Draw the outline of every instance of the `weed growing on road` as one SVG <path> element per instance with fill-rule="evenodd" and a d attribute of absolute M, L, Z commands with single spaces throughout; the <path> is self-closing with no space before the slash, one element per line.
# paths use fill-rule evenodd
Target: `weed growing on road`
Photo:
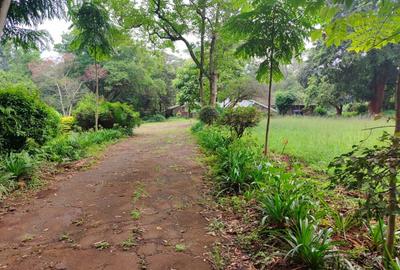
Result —
<path fill-rule="evenodd" d="M 131 214 L 132 219 L 137 220 L 141 217 L 141 214 L 139 210 L 137 209 L 133 209 L 135 210 L 132 210 L 130 214 Z"/>
<path fill-rule="evenodd" d="M 102 250 L 110 248 L 111 245 L 106 241 L 102 240 L 104 241 L 100 241 L 93 244 L 94 247 L 99 250 Z"/>
<path fill-rule="evenodd" d="M 183 252 L 187 249 L 186 248 L 185 244 L 176 244 L 175 247 L 175 251 L 178 252 Z"/>

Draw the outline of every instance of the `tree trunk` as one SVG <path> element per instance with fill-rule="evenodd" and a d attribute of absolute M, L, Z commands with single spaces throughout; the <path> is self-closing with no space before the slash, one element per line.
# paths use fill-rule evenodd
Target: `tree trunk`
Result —
<path fill-rule="evenodd" d="M 199 75 L 199 93 L 200 103 L 202 107 L 205 105 L 204 94 L 204 73 L 205 53 L 205 34 L 206 14 L 206 10 L 205 5 L 206 4 L 202 3 L 201 12 L 200 11 L 201 16 L 200 35 L 200 64 L 202 68 L 200 68 Z"/>
<path fill-rule="evenodd" d="M 393 174 L 390 179 L 389 186 L 389 202 L 388 211 L 389 215 L 388 220 L 388 228 L 386 246 L 387 258 L 393 258 L 394 246 L 395 241 L 396 223 L 396 212 L 398 207 L 397 196 L 397 174 Z M 398 70 L 397 78 L 396 91 L 396 110 L 395 129 L 395 133 L 394 131 L 395 136 L 400 136 L 400 71 Z"/>
<path fill-rule="evenodd" d="M 267 120 L 266 129 L 265 140 L 264 153 L 265 157 L 268 154 L 269 148 L 268 146 L 269 142 L 270 119 L 271 117 L 271 98 L 272 94 L 273 70 L 274 49 L 274 41 L 275 35 L 274 26 L 274 17 L 273 15 L 272 26 L 272 38 L 271 42 L 272 46 L 270 49 L 269 61 L 270 61 L 269 71 L 269 75 L 268 96 L 268 100 L 267 104 L 268 108 L 267 113 Z M 274 16 L 274 10 L 272 10 L 273 14 Z"/>
<path fill-rule="evenodd" d="M 384 99 L 385 88 L 387 81 L 387 77 L 386 72 L 381 71 L 383 72 L 381 74 L 377 74 L 371 86 L 372 90 L 373 93 L 372 98 L 369 103 L 369 111 L 371 115 L 380 114 L 382 110 Z"/>
<path fill-rule="evenodd" d="M 217 94 L 217 83 L 218 77 L 216 69 L 216 62 L 215 64 L 216 58 L 216 50 L 217 34 L 214 32 L 212 35 L 210 46 L 210 61 L 209 65 L 210 83 L 210 106 L 214 107 L 216 106 Z"/>
<path fill-rule="evenodd" d="M 63 116 L 66 116 L 66 112 L 63 100 L 62 93 L 62 92 L 58 83 L 56 83 L 57 88 L 59 96 L 60 103 Z"/>
<path fill-rule="evenodd" d="M 11 2 L 11 0 L 1 0 L 0 9 L 0 41 L 3 35 L 4 31 L 4 29 L 8 12 Z"/>
<path fill-rule="evenodd" d="M 211 38 L 210 47 L 209 73 L 210 85 L 210 106 L 212 107 L 216 107 L 218 89 L 217 88 L 218 77 L 216 61 L 217 57 L 216 55 L 217 53 L 217 45 L 218 37 L 217 28 L 219 24 L 219 6 L 217 6 L 215 17 L 215 23 Z"/>
<path fill-rule="evenodd" d="M 397 209 L 397 186 L 396 188 L 397 179 L 396 175 L 392 175 L 390 179 L 389 186 L 389 202 L 388 211 L 389 215 L 388 220 L 388 228 L 386 246 L 386 252 L 390 255 L 386 257 L 390 258 L 393 258 L 394 246 L 395 239 L 396 223 L 396 213 L 395 213 Z"/>
<path fill-rule="evenodd" d="M 272 65 L 274 49 L 273 47 L 271 50 L 270 61 L 269 76 L 268 95 L 268 100 L 267 104 L 268 108 L 267 113 L 267 122 L 266 129 L 265 142 L 264 153 L 265 157 L 267 155 L 269 150 L 268 146 L 269 140 L 270 121 L 271 115 L 271 105 L 272 87 L 273 74 L 272 76 L 273 63 Z M 273 39 L 272 42 L 273 44 Z"/>
<path fill-rule="evenodd" d="M 396 87 L 396 108 L 395 129 L 395 134 L 396 136 L 400 136 L 400 70 L 398 70 L 397 84 Z"/>
<path fill-rule="evenodd" d="M 95 130 L 98 131 L 99 113 L 99 85 L 98 72 L 98 68 L 97 64 L 96 55 L 95 56 L 95 72 L 96 90 L 96 100 L 95 117 Z"/>
<path fill-rule="evenodd" d="M 341 116 L 343 111 L 343 105 L 336 105 L 335 107 L 336 111 L 336 115 L 339 116 Z"/>

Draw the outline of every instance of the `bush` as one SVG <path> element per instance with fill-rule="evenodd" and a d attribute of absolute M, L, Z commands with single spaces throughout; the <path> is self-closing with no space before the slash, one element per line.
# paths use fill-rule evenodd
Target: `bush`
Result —
<path fill-rule="evenodd" d="M 60 163 L 63 162 L 77 160 L 82 157 L 86 155 L 88 148 L 94 145 L 100 145 L 113 140 L 120 138 L 124 136 L 124 132 L 117 129 L 111 130 L 103 130 L 88 132 L 65 134 L 54 139 L 45 144 L 41 149 L 44 155 L 47 160 Z"/>
<path fill-rule="evenodd" d="M 8 174 L 14 179 L 18 181 L 23 180 L 29 180 L 29 179 L 34 168 L 34 163 L 32 158 L 26 152 L 23 152 L 19 153 L 11 153 L 6 156 L 5 157 L 2 162 L 1 167 L 2 171 L 6 174 Z"/>
<path fill-rule="evenodd" d="M 19 85 L 14 85 L 7 88 L 0 87 L 0 152 L 20 151 L 25 147 L 28 139 L 31 139 L 40 145 L 44 144 L 49 139 L 56 136 L 60 130 L 60 117 L 58 113 L 40 100 L 37 94 L 29 92 L 27 89 Z"/>
<path fill-rule="evenodd" d="M 160 114 L 157 114 L 143 118 L 144 121 L 149 122 L 163 122 L 167 119 L 162 115 Z"/>
<path fill-rule="evenodd" d="M 360 115 L 368 113 L 368 104 L 366 103 L 350 103 L 352 104 L 348 104 L 345 109 L 348 112 L 353 112 L 357 115 Z"/>
<path fill-rule="evenodd" d="M 226 147 L 230 142 L 230 140 L 229 131 L 226 129 L 218 127 L 205 127 L 200 130 L 197 134 L 198 142 L 200 146 L 212 152 L 216 152 L 218 148 L 222 147 Z"/>
<path fill-rule="evenodd" d="M 214 108 L 210 106 L 206 106 L 202 108 L 199 113 L 199 119 L 204 123 L 208 125 L 212 125 L 217 119 L 219 115 L 218 111 Z"/>
<path fill-rule="evenodd" d="M 291 106 L 295 103 L 297 99 L 295 95 L 291 92 L 287 92 L 279 91 L 276 94 L 275 99 L 275 103 L 277 107 L 280 114 L 287 114 L 288 110 L 289 111 Z"/>
<path fill-rule="evenodd" d="M 256 126 L 260 122 L 261 116 L 259 112 L 256 108 L 252 107 L 239 107 L 237 108 L 230 108 L 224 111 L 220 121 L 224 125 L 229 126 L 231 130 L 235 132 L 237 138 L 241 138 L 247 128 Z"/>
<path fill-rule="evenodd" d="M 136 126 L 140 125 L 140 119 L 139 114 L 131 109 L 129 105 L 118 102 L 107 102 L 101 99 L 99 109 L 99 125 L 104 128 L 109 129 L 116 127 L 120 127 L 125 129 L 130 130 Z M 76 123 L 84 130 L 88 130 L 95 127 L 95 106 L 96 108 L 95 96 L 92 94 L 87 94 L 78 104 L 74 110 L 73 114 L 76 119 Z"/>
<path fill-rule="evenodd" d="M 317 115 L 322 116 L 326 116 L 328 114 L 328 110 L 325 108 L 321 106 L 317 106 L 314 110 L 314 113 Z"/>
<path fill-rule="evenodd" d="M 220 191 L 224 193 L 240 194 L 249 189 L 250 186 L 255 180 L 253 176 L 262 158 L 260 149 L 255 142 L 253 138 L 248 138 L 244 137 L 234 141 L 226 147 L 219 147 L 216 154 L 218 161 L 215 166 L 217 174 L 217 178 Z"/>
<path fill-rule="evenodd" d="M 298 226 L 293 231 L 289 231 L 286 240 L 291 247 L 291 249 L 286 256 L 289 257 L 296 261 L 306 265 L 308 268 L 306 269 L 322 269 L 325 264 L 327 258 L 332 252 L 332 243 L 330 237 L 332 230 L 330 229 L 318 229 L 317 225 L 312 224 L 308 219 L 305 219 L 300 221 Z"/>
<path fill-rule="evenodd" d="M 61 129 L 63 133 L 69 132 L 72 131 L 74 123 L 75 123 L 75 118 L 72 116 L 63 116 L 61 119 Z"/>
<path fill-rule="evenodd" d="M 203 130 L 205 126 L 206 125 L 202 122 L 200 121 L 196 123 L 191 127 L 191 131 L 194 133 L 197 133 Z"/>

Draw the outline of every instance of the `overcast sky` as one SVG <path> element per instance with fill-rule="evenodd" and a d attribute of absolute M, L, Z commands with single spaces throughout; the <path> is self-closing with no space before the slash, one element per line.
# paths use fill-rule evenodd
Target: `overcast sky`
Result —
<path fill-rule="evenodd" d="M 62 41 L 62 34 L 69 31 L 69 27 L 71 26 L 71 22 L 66 22 L 68 21 L 57 19 L 52 20 L 48 20 L 38 27 L 40 29 L 47 30 L 50 34 L 53 40 L 53 44 L 49 44 L 50 48 L 42 52 L 42 58 L 54 58 L 59 55 L 55 52 L 54 53 L 52 46 Z M 183 42 L 175 42 L 176 50 L 177 51 L 173 52 L 167 49 L 167 52 L 183 58 L 189 58 L 189 55 Z"/>

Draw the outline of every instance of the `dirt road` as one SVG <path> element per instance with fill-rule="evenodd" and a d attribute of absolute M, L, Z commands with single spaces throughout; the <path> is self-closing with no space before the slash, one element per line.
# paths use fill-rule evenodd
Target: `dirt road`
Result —
<path fill-rule="evenodd" d="M 2 210 L 0 217 L 0 269 L 58 269 L 116 269 L 120 270 L 144 269 L 159 270 L 184 269 L 199 270 L 212 268 L 206 257 L 215 239 L 207 233 L 207 222 L 204 216 L 203 176 L 204 171 L 197 160 L 198 154 L 195 144 L 189 133 L 189 121 L 163 123 L 144 125 L 136 130 L 136 136 L 125 140 L 110 147 L 98 163 L 86 171 L 77 172 L 72 175 L 58 175 L 60 179 L 38 193 L 25 204 L 8 211 Z"/>

